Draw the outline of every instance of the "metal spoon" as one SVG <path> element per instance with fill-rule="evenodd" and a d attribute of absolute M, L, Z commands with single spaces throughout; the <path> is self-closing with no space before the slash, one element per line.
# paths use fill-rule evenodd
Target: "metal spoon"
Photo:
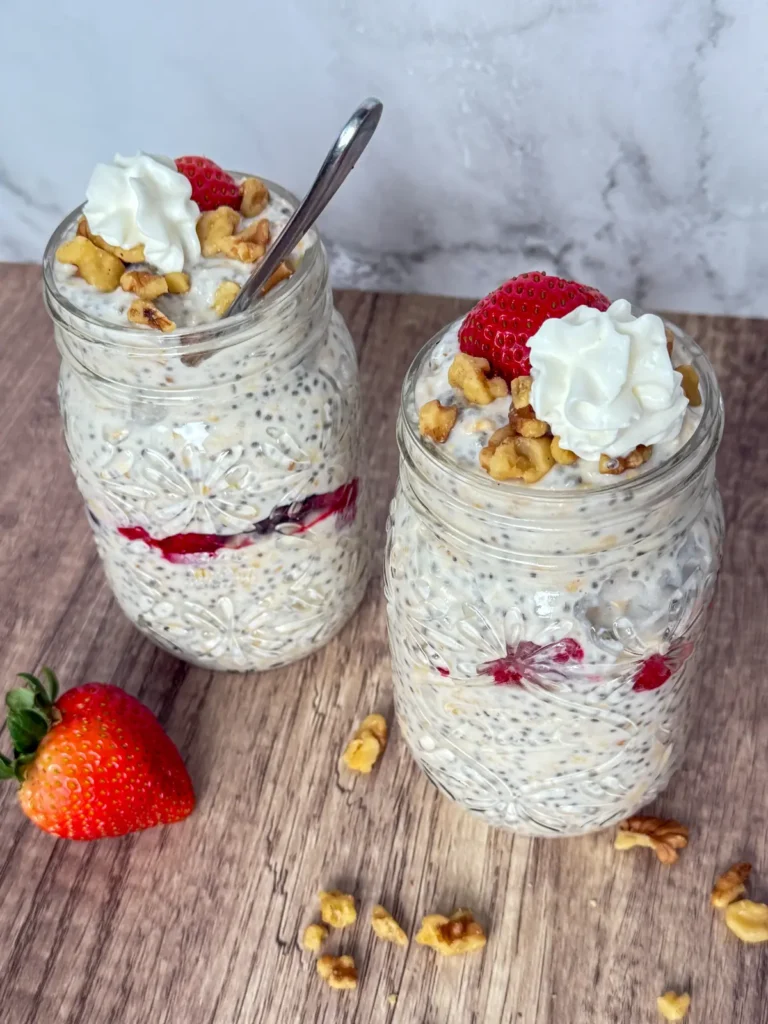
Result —
<path fill-rule="evenodd" d="M 369 98 L 360 105 L 346 123 L 326 157 L 314 182 L 306 195 L 259 265 L 253 272 L 242 288 L 226 315 L 230 316 L 242 312 L 261 297 L 261 289 L 280 263 L 287 257 L 324 209 L 354 166 L 359 157 L 368 144 L 379 122 L 383 108 L 382 104 L 377 98 Z"/>

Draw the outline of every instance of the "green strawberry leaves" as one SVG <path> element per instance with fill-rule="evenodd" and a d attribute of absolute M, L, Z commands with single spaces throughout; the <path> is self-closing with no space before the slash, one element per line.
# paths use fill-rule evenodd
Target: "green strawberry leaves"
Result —
<path fill-rule="evenodd" d="M 13 758 L 0 754 L 0 779 L 16 778 L 20 783 L 23 779 L 23 768 L 33 761 L 40 742 L 59 717 L 54 705 L 59 692 L 59 683 L 52 670 L 44 666 L 41 673 L 44 681 L 28 673 L 19 674 L 27 685 L 12 690 L 6 695 L 7 717 L 7 727 L 13 746 Z"/>
<path fill-rule="evenodd" d="M 20 711 L 11 711 L 8 716 L 7 725 L 16 755 L 33 753 L 48 730 L 49 722 L 40 712 L 29 710 Z"/>
<path fill-rule="evenodd" d="M 50 707 L 56 700 L 59 694 L 60 688 L 58 680 L 54 672 L 49 668 L 44 666 L 41 673 L 45 679 L 45 683 L 36 677 L 28 673 L 18 673 L 19 677 L 25 680 L 30 690 L 26 691 L 22 689 L 10 692 L 19 693 L 32 692 L 36 704 L 41 707 Z"/>

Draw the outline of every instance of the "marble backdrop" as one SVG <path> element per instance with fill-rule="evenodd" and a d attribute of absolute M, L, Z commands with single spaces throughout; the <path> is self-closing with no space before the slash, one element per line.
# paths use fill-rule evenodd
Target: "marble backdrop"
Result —
<path fill-rule="evenodd" d="M 300 193 L 307 187 L 334 135 L 360 98 L 373 93 L 384 100 L 385 114 L 374 142 L 324 218 L 336 284 L 476 296 L 523 269 L 542 268 L 592 283 L 614 297 L 626 296 L 648 307 L 768 315 L 768 72 L 764 56 L 768 11 L 765 0 L 376 0 L 224 0 L 136 0 L 123 6 L 95 0 L 4 4 L 0 97 L 0 259 L 38 260 L 48 234 L 66 210 L 79 202 L 93 164 L 120 152 L 206 153 L 223 163 L 279 180 Z"/>

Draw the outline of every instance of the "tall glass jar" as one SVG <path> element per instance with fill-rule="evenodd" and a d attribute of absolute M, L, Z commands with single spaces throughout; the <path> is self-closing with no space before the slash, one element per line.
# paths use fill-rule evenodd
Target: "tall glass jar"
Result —
<path fill-rule="evenodd" d="M 713 593 L 720 560 L 723 526 L 721 503 L 714 476 L 714 458 L 723 428 L 722 404 L 714 373 L 699 347 L 675 327 L 676 342 L 699 373 L 705 411 L 693 435 L 670 460 L 633 478 L 595 487 L 554 490 L 510 482 L 499 483 L 459 466 L 419 434 L 415 386 L 424 365 L 451 325 L 420 352 L 406 377 L 398 426 L 400 477 L 389 520 L 386 590 L 396 705 L 403 734 L 422 769 L 443 793 L 494 825 L 535 836 L 576 835 L 606 827 L 634 813 L 665 787 L 682 757 L 699 668 L 695 655 Z"/>
<path fill-rule="evenodd" d="M 56 247 L 75 232 L 78 209 L 54 233 L 43 260 L 45 296 L 62 359 L 59 392 L 66 444 L 109 582 L 124 613 L 151 639 L 184 660 L 216 670 L 264 670 L 291 662 L 319 649 L 346 623 L 361 599 L 366 582 L 369 549 L 365 503 L 359 489 L 360 403 L 356 357 L 349 333 L 333 303 L 324 248 L 314 234 L 294 275 L 245 313 L 209 325 L 182 328 L 168 334 L 101 321 L 72 305 L 57 286 L 53 270 Z M 295 198 L 270 183 L 269 188 L 295 203 Z"/>

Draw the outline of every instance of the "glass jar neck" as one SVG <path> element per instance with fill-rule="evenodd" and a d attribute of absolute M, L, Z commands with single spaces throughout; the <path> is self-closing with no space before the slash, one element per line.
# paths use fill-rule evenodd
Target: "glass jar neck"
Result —
<path fill-rule="evenodd" d="M 326 253 L 319 238 L 308 248 L 295 275 L 243 314 L 224 320 L 163 334 L 143 328 L 126 327 L 91 317 L 71 304 L 57 289 L 53 269 L 56 247 L 74 232 L 80 210 L 76 210 L 64 221 L 50 241 L 44 260 L 44 299 L 54 323 L 55 338 L 62 355 L 72 367 L 106 387 L 137 388 L 146 393 L 190 390 L 213 385 L 220 386 L 242 378 L 244 374 L 282 376 L 300 363 L 327 333 L 333 307 Z"/>
<path fill-rule="evenodd" d="M 459 548 L 521 563 L 556 569 L 564 560 L 599 552 L 620 561 L 628 557 L 628 548 L 647 549 L 663 543 L 671 531 L 684 531 L 697 518 L 713 487 L 715 455 L 723 432 L 723 404 L 712 367 L 697 345 L 684 335 L 686 350 L 699 374 L 704 406 L 703 416 L 690 439 L 669 460 L 634 477 L 599 486 L 554 490 L 512 482 L 499 483 L 451 462 L 436 445 L 424 440 L 419 433 L 414 389 L 422 367 L 446 331 L 442 332 L 418 354 L 405 380 L 397 431 L 401 460 L 401 489 L 416 513 L 433 530 Z"/>

